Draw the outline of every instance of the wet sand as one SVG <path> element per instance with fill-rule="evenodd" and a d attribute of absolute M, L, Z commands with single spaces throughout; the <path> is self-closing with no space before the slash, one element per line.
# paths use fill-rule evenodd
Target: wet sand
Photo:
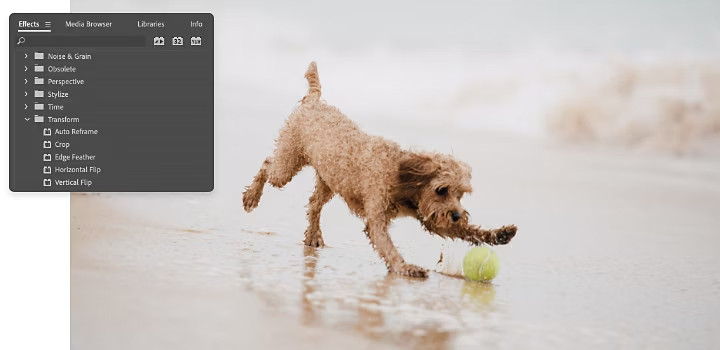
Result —
<path fill-rule="evenodd" d="M 257 211 L 247 215 L 241 208 L 240 195 L 270 150 L 280 118 L 251 129 L 236 127 L 245 121 L 221 117 L 216 158 L 216 191 L 209 194 L 112 194 L 72 196 L 71 312 L 73 349 L 211 349 L 266 348 L 329 349 L 403 348 L 461 349 L 592 349 L 599 348 L 712 349 L 720 342 L 720 231 L 720 166 L 717 160 L 683 159 L 597 150 L 568 150 L 552 145 L 542 145 L 507 136 L 364 122 L 365 130 L 391 138 L 404 145 L 449 151 L 473 165 L 475 193 L 464 201 L 473 222 L 492 227 L 514 222 L 520 229 L 512 244 L 497 248 L 502 271 L 492 284 L 479 284 L 435 273 L 425 281 L 389 275 L 363 235 L 362 225 L 337 198 L 330 202 L 321 215 L 326 249 L 305 248 L 301 243 L 305 226 L 304 207 L 312 190 L 312 171 L 304 171 L 282 191 L 268 187 Z M 437 260 L 441 241 L 424 233 L 413 220 L 397 220 L 390 232 L 406 260 L 432 268 Z"/>
<path fill-rule="evenodd" d="M 159 226 L 137 217 L 124 215 L 122 209 L 113 207 L 109 198 L 73 194 L 71 299 L 72 349 L 217 349 L 246 348 L 259 349 L 314 348 L 314 344 L 321 344 L 320 348 L 367 349 L 371 348 L 390 349 L 395 347 L 374 342 L 356 335 L 329 333 L 319 328 L 300 324 L 283 314 L 265 307 L 262 296 L 249 291 L 233 273 L 219 274 L 212 272 L 228 267 L 228 262 L 211 266 L 200 262 L 213 256 L 201 257 L 204 246 L 198 242 L 187 244 L 207 233 L 197 230 Z"/>

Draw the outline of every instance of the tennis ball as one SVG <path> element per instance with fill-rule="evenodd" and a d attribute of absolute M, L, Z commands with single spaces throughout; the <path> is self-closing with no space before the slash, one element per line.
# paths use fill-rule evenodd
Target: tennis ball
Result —
<path fill-rule="evenodd" d="M 486 247 L 475 247 L 467 252 L 463 261 L 463 271 L 466 278 L 475 281 L 490 281 L 496 277 L 499 269 L 499 260 L 494 252 L 490 249 Z"/>

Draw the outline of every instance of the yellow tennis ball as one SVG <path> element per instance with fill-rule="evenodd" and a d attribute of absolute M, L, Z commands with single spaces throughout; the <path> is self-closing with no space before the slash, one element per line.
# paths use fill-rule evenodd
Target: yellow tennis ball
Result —
<path fill-rule="evenodd" d="M 494 251 L 486 247 L 475 247 L 466 253 L 463 262 L 463 271 L 466 278 L 475 281 L 491 281 L 496 277 L 499 270 L 499 260 Z"/>

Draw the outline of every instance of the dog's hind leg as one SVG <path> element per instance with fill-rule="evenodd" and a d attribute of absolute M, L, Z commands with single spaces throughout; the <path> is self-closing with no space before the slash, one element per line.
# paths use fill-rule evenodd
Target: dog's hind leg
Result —
<path fill-rule="evenodd" d="M 299 141 L 293 132 L 295 128 L 289 122 L 281 131 L 276 143 L 276 147 L 273 154 L 272 161 L 267 170 L 268 182 L 274 187 L 281 188 L 291 181 L 294 176 L 298 174 L 301 169 L 308 164 L 304 156 L 304 152 Z"/>
<path fill-rule="evenodd" d="M 304 235 L 305 237 L 304 242 L 306 246 L 315 247 L 320 247 L 324 246 L 324 243 L 320 226 L 320 214 L 324 205 L 331 200 L 334 194 L 325 182 L 316 173 L 316 182 L 315 189 L 309 200 L 307 215 L 309 225 Z"/>
<path fill-rule="evenodd" d="M 268 173 L 268 167 L 272 165 L 273 160 L 272 157 L 266 158 L 257 174 L 255 176 L 251 185 L 247 186 L 243 194 L 243 206 L 246 212 L 250 212 L 258 206 L 260 198 L 263 192 L 264 186 L 267 181 Z"/>
<path fill-rule="evenodd" d="M 244 209 L 249 212 L 256 208 L 262 195 L 264 186 L 266 182 L 277 188 L 281 188 L 291 181 L 294 176 L 307 164 L 307 162 L 298 143 L 292 133 L 292 129 L 289 125 L 281 130 L 280 135 L 276 143 L 276 148 L 272 157 L 267 158 L 256 175 L 251 185 L 247 187 L 243 195 L 243 201 Z"/>

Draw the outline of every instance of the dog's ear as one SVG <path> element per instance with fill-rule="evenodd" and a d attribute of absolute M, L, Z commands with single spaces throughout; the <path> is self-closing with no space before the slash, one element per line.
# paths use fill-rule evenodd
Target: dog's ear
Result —
<path fill-rule="evenodd" d="M 430 182 L 435 176 L 440 167 L 436 164 L 430 156 L 422 154 L 415 154 L 413 153 L 401 161 L 398 167 L 398 175 L 400 183 L 415 186 L 421 186 Z"/>
<path fill-rule="evenodd" d="M 402 186 L 421 187 L 428 184 L 436 175 L 439 170 L 439 166 L 433 161 L 432 157 L 425 154 L 411 154 L 400 162 L 398 171 L 399 183 Z"/>
<path fill-rule="evenodd" d="M 401 160 L 398 166 L 398 172 L 397 183 L 393 186 L 391 194 L 394 201 L 410 208 L 418 209 L 420 197 L 423 190 L 435 177 L 440 169 L 440 167 L 430 155 L 411 153 Z"/>

